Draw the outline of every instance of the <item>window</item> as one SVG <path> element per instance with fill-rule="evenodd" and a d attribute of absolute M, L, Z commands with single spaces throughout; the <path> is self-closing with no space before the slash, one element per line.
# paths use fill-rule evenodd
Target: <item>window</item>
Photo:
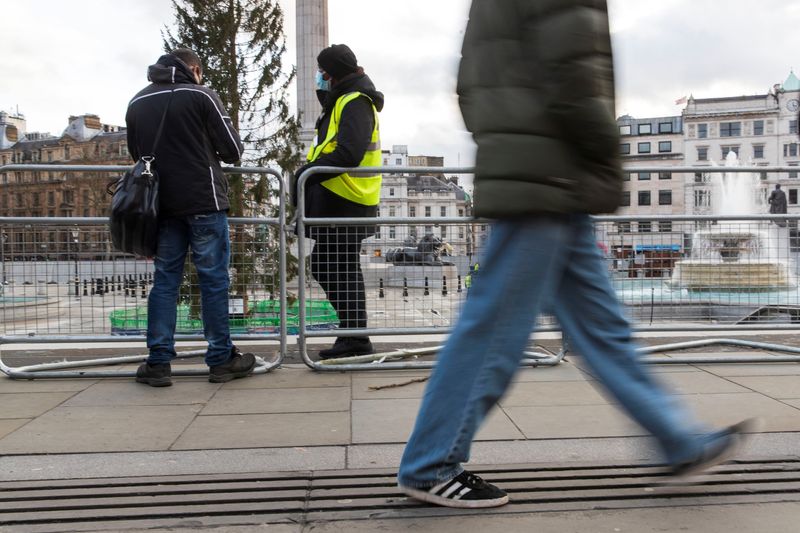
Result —
<path fill-rule="evenodd" d="M 409 206 L 409 217 L 416 217 L 416 206 Z"/>
<path fill-rule="evenodd" d="M 708 147 L 698 147 L 697 150 L 697 157 L 698 161 L 707 161 L 708 159 Z"/>
<path fill-rule="evenodd" d="M 620 144 L 620 153 L 624 155 L 630 154 L 630 143 L 624 143 Z"/>
<path fill-rule="evenodd" d="M 672 142 L 670 141 L 660 141 L 658 144 L 659 151 L 660 153 L 671 152 L 672 150 Z"/>
<path fill-rule="evenodd" d="M 722 159 L 725 159 L 730 152 L 733 152 L 737 157 L 738 159 L 739 155 L 739 146 L 736 146 L 731 145 L 727 146 L 722 146 L 721 149 Z"/>
<path fill-rule="evenodd" d="M 440 227 L 440 235 L 443 241 L 444 240 L 447 238 L 447 226 L 444 226 L 444 225 Z"/>
<path fill-rule="evenodd" d="M 446 217 L 447 215 L 447 207 L 445 206 L 440 206 L 440 216 L 442 217 Z"/>
<path fill-rule="evenodd" d="M 629 125 L 619 126 L 619 131 L 620 135 L 631 135 L 631 126 Z"/>
<path fill-rule="evenodd" d="M 661 133 L 672 133 L 673 129 L 673 124 L 670 122 L 661 122 L 658 126 L 658 132 Z"/>
<path fill-rule="evenodd" d="M 670 221 L 663 221 L 659 222 L 658 227 L 659 232 L 671 232 L 672 230 L 672 222 Z"/>
<path fill-rule="evenodd" d="M 638 175 L 638 180 L 641 181 L 647 181 L 651 179 L 651 174 L 648 172 L 639 172 Z"/>
<path fill-rule="evenodd" d="M 762 120 L 757 120 L 753 122 L 753 135 L 756 136 L 762 136 L 764 133 L 764 121 Z"/>
<path fill-rule="evenodd" d="M 74 191 L 70 190 L 64 190 L 63 193 L 62 197 L 63 203 L 68 204 L 73 204 L 74 202 Z"/>
<path fill-rule="evenodd" d="M 395 196 L 395 189 L 393 188 L 389 188 L 389 196 Z"/>
<path fill-rule="evenodd" d="M 764 158 L 764 145 L 753 145 L 753 158 L 756 159 L 760 159 Z"/>
<path fill-rule="evenodd" d="M 68 146 L 64 146 L 64 158 L 67 160 L 71 159 L 70 158 L 70 147 Z"/>
<path fill-rule="evenodd" d="M 711 195 L 710 191 L 706 190 L 694 190 L 694 207 L 711 207 Z"/>
<path fill-rule="evenodd" d="M 431 207 L 429 206 L 425 206 L 424 211 L 425 209 L 425 217 L 431 217 Z"/>
<path fill-rule="evenodd" d="M 672 173 L 670 172 L 659 172 L 658 179 L 661 180 L 670 180 L 672 177 Z"/>
<path fill-rule="evenodd" d="M 638 191 L 638 206 L 647 206 L 651 205 L 651 195 L 650 191 Z"/>
<path fill-rule="evenodd" d="M 425 235 L 430 234 L 432 234 L 433 230 L 433 227 L 431 226 L 425 226 L 424 229 Z"/>
<path fill-rule="evenodd" d="M 389 209 L 389 217 L 395 217 L 396 215 L 396 207 L 394 206 L 390 206 Z"/>
<path fill-rule="evenodd" d="M 698 138 L 707 138 L 708 136 L 708 124 L 704 123 L 702 124 L 698 124 Z"/>
<path fill-rule="evenodd" d="M 395 239 L 396 237 L 396 227 L 394 226 L 389 226 L 389 239 Z"/>
<path fill-rule="evenodd" d="M 649 142 L 640 142 L 642 143 L 638 143 L 638 153 L 641 154 L 647 154 L 651 152 L 651 143 Z"/>
<path fill-rule="evenodd" d="M 395 164 L 399 166 L 402 165 L 402 158 L 396 158 L 395 160 Z"/>
<path fill-rule="evenodd" d="M 36 192 L 32 193 L 32 204 L 35 208 L 40 206 L 40 193 Z"/>
<path fill-rule="evenodd" d="M 465 231 L 463 226 L 459 226 L 458 229 L 458 238 L 460 239 L 464 239 L 465 237 Z"/>
<path fill-rule="evenodd" d="M 795 179 L 798 177 L 798 172 L 796 171 L 792 171 L 788 173 L 788 178 Z M 791 167 L 798 166 L 798 164 L 796 163 L 789 163 L 788 166 L 793 166 Z"/>
<path fill-rule="evenodd" d="M 458 211 L 458 215 L 459 217 L 463 217 L 464 215 L 464 210 L 463 208 L 459 208 Z"/>
<path fill-rule="evenodd" d="M 651 232 L 652 230 L 652 223 L 648 221 L 646 222 L 638 222 L 638 231 L 641 232 Z"/>
<path fill-rule="evenodd" d="M 796 205 L 798 202 L 798 190 L 796 189 L 789 189 L 788 202 L 789 204 Z"/>
<path fill-rule="evenodd" d="M 651 124 L 647 123 L 649 124 L 639 124 L 638 129 L 638 134 L 641 135 L 651 134 L 652 133 L 652 129 Z"/>
<path fill-rule="evenodd" d="M 630 191 L 623 191 L 622 195 L 621 206 L 626 207 L 630 206 L 630 202 L 631 196 Z"/>
<path fill-rule="evenodd" d="M 659 190 L 659 205 L 672 205 L 672 190 Z"/>
<path fill-rule="evenodd" d="M 631 177 L 631 173 L 627 172 L 623 172 L 623 181 L 630 181 Z"/>
<path fill-rule="evenodd" d="M 55 195 L 53 191 L 49 191 L 47 194 L 47 205 L 50 206 L 55 206 Z"/>
<path fill-rule="evenodd" d="M 798 143 L 790 143 L 784 145 L 784 157 L 796 157 L 798 154 Z"/>
<path fill-rule="evenodd" d="M 630 233 L 631 229 L 630 224 L 630 222 L 621 222 L 617 224 L 618 232 L 621 233 Z"/>
<path fill-rule="evenodd" d="M 741 122 L 721 122 L 720 125 L 720 137 L 736 137 L 741 136 Z"/>
<path fill-rule="evenodd" d="M 790 120 L 789 123 L 789 133 L 792 134 L 797 134 L 798 132 L 798 120 Z"/>

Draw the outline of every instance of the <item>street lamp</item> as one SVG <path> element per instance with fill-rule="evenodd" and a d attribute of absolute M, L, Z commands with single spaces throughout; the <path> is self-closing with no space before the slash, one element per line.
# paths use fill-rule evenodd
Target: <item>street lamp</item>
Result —
<path fill-rule="evenodd" d="M 79 275 L 78 268 L 79 232 L 79 228 L 76 227 L 71 230 L 71 233 L 75 247 L 74 256 L 74 272 L 75 294 L 75 298 L 79 297 Z"/>

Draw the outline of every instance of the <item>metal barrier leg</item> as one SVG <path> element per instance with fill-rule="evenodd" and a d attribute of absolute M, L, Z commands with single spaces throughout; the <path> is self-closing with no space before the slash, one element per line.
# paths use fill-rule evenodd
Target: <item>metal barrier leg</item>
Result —
<path fill-rule="evenodd" d="M 800 354 L 800 348 L 786 345 L 766 343 L 754 341 L 726 338 L 713 338 L 644 347 L 639 348 L 637 352 L 642 354 L 655 353 L 718 345 L 739 346 L 756 349 Z M 648 364 L 703 364 L 726 363 L 773 363 L 800 362 L 800 355 L 779 355 L 727 356 L 722 355 L 718 356 L 691 356 L 675 358 L 669 357 L 645 357 L 641 360 Z"/>

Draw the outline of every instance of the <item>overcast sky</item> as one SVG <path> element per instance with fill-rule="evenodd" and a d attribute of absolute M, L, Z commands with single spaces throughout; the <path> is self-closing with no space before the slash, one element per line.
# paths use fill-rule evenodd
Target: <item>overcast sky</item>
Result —
<path fill-rule="evenodd" d="M 715 97 L 765 93 L 772 84 L 784 82 L 791 68 L 800 69 L 800 2 L 783 0 L 609 0 L 616 57 L 618 96 L 617 113 L 641 117 L 679 114 L 681 108 L 673 103 L 682 96 Z M 3 26 L 0 32 L 0 110 L 18 110 L 28 117 L 28 130 L 61 134 L 70 114 L 95 113 L 105 122 L 122 125 L 128 99 L 146 84 L 146 69 L 161 53 L 160 30 L 173 19 L 170 0 L 50 0 L 22 1 L 2 0 Z M 382 145 L 407 144 L 411 154 L 444 155 L 449 166 L 472 164 L 474 153 L 470 137 L 464 130 L 455 99 L 455 77 L 461 41 L 469 7 L 469 0 L 329 0 L 331 43 L 347 42 L 387 100 L 381 120 Z M 286 11 L 290 51 L 286 61 L 294 63 L 294 0 L 280 0 Z"/>

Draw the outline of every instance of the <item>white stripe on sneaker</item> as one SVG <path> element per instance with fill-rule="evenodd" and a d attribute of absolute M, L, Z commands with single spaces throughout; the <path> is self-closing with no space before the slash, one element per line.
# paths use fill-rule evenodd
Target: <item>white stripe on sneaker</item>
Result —
<path fill-rule="evenodd" d="M 459 500 L 464 496 L 473 490 L 465 485 L 464 488 L 457 494 L 452 498 L 458 500 Z"/>
<path fill-rule="evenodd" d="M 465 486 L 460 483 L 461 482 L 455 482 L 451 487 L 447 489 L 444 493 L 440 494 L 440 496 L 447 498 L 451 496 L 451 495 Z"/>

